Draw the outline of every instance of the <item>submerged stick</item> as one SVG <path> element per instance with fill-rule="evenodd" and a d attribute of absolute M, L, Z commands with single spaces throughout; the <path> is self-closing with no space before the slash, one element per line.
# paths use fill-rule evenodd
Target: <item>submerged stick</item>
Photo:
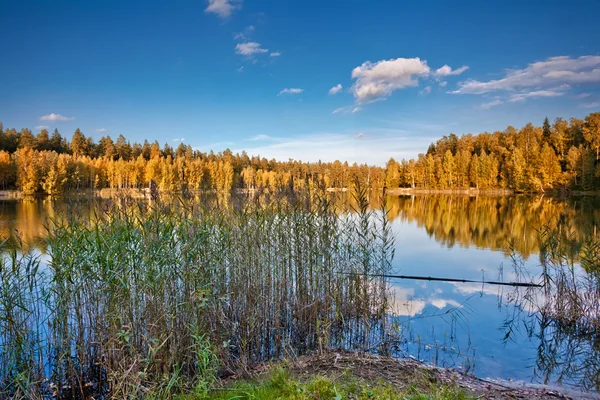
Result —
<path fill-rule="evenodd" d="M 407 279 L 418 280 L 439 281 L 448 282 L 471 283 L 477 283 L 495 285 L 509 286 L 518 287 L 537 287 L 541 288 L 543 285 L 534 283 L 516 282 L 503 282 L 493 281 L 471 280 L 465 279 L 447 278 L 419 276 L 403 275 L 372 274 L 367 274 L 368 276 L 373 277 L 379 277 L 395 279 Z M 364 275 L 362 274 L 347 274 L 350 275 Z"/>

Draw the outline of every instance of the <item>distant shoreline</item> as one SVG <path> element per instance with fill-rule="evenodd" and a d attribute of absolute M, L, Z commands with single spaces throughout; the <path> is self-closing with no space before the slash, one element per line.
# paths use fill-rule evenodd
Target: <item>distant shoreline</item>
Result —
<path fill-rule="evenodd" d="M 571 191 L 564 193 L 555 190 L 543 192 L 518 192 L 511 189 L 488 189 L 466 188 L 442 189 L 412 188 L 384 188 L 383 193 L 390 196 L 413 195 L 450 195 L 473 196 L 481 195 L 486 196 L 511 196 L 524 194 L 556 196 L 564 197 L 575 196 L 600 196 L 600 191 Z M 148 188 L 128 188 L 114 189 L 105 188 L 101 189 L 86 189 L 66 191 L 55 198 L 86 195 L 104 198 L 110 198 L 116 195 L 127 195 L 137 199 L 146 198 L 150 198 L 150 192 Z M 16 200 L 26 198 L 46 198 L 51 196 L 41 192 L 31 196 L 25 196 L 22 191 L 14 189 L 8 190 L 0 190 L 0 200 L 8 200 L 12 199 Z M 255 192 L 259 189 L 232 189 L 231 193 L 242 194 L 246 194 Z M 332 188 L 325 189 L 330 193 L 346 193 L 352 190 L 348 188 Z M 190 193 L 196 194 L 201 193 L 218 193 L 214 190 L 191 190 Z M 159 192 L 163 194 L 181 193 L 178 191 L 171 192 Z"/>
<path fill-rule="evenodd" d="M 472 188 L 438 189 L 416 188 L 394 188 L 392 189 L 386 188 L 384 192 L 387 195 L 395 195 L 418 194 L 449 194 L 472 195 L 499 195 L 503 196 L 514 195 L 516 191 L 509 189 L 482 189 Z"/>

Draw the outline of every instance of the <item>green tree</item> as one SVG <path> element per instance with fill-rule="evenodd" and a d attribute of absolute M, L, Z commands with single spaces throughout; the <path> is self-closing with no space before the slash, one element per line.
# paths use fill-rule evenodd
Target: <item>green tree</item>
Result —
<path fill-rule="evenodd" d="M 101 138 L 99 143 L 101 151 L 101 154 L 105 157 L 110 160 L 115 160 L 117 157 L 117 153 L 114 142 L 113 141 L 110 136 L 106 136 Z"/>
<path fill-rule="evenodd" d="M 32 133 L 29 129 L 22 129 L 19 136 L 19 148 L 23 148 L 34 149 L 36 148 L 36 142 L 35 138 Z"/>
<path fill-rule="evenodd" d="M 70 146 L 70 149 L 74 157 L 82 156 L 87 154 L 87 141 L 85 137 L 78 127 L 73 135 Z"/>
<path fill-rule="evenodd" d="M 120 158 L 126 161 L 130 160 L 132 151 L 130 143 L 127 141 L 125 137 L 121 134 L 117 139 L 115 144 L 115 148 L 118 158 Z"/>
<path fill-rule="evenodd" d="M 35 147 L 40 151 L 51 150 L 50 138 L 49 137 L 48 132 L 46 129 L 42 129 L 36 137 L 35 141 L 36 141 Z"/>

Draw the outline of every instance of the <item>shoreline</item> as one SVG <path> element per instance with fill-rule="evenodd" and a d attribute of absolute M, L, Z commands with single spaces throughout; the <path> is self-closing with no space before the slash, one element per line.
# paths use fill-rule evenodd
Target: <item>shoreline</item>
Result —
<path fill-rule="evenodd" d="M 546 195 L 550 197 L 563 198 L 585 196 L 600 196 L 600 191 L 571 191 L 567 193 L 563 193 L 559 191 L 531 192 L 524 193 L 515 191 L 510 189 L 481 189 L 473 188 L 439 189 L 413 188 L 385 188 L 378 190 L 387 196 L 402 196 L 441 195 L 464 196 L 474 197 L 475 196 L 494 196 L 500 197 L 507 196 L 530 195 L 542 196 Z M 92 196 L 106 199 L 121 195 L 126 195 L 137 199 L 150 198 L 150 188 L 126 188 L 116 189 L 104 188 L 102 189 L 84 189 L 67 191 L 58 196 L 53 196 L 43 193 L 38 193 L 34 195 L 25 196 L 22 191 L 14 189 L 0 190 L 0 200 L 19 200 L 27 198 L 35 199 L 40 198 L 56 198 L 83 196 Z M 233 194 L 247 194 L 256 192 L 256 189 L 237 188 L 228 193 Z M 344 188 L 332 188 L 325 189 L 329 193 L 348 193 L 352 189 Z M 224 193 L 214 190 L 189 190 L 190 194 Z M 160 192 L 160 194 L 168 195 L 173 194 L 180 194 L 180 191 L 171 191 L 169 192 Z"/>
<path fill-rule="evenodd" d="M 583 392 L 563 386 L 537 384 L 491 378 L 481 378 L 465 374 L 456 369 L 439 367 L 411 358 L 398 358 L 376 355 L 369 353 L 330 350 L 323 353 L 301 356 L 292 360 L 273 361 L 260 364 L 252 368 L 233 372 L 218 382 L 219 388 L 226 388 L 240 382 L 259 382 L 272 372 L 283 366 L 290 373 L 291 377 L 301 382 L 320 376 L 335 380 L 347 375 L 367 383 L 383 382 L 401 390 L 412 386 L 425 393 L 433 387 L 454 387 L 475 398 L 496 399 L 507 399 L 522 398 L 543 400 L 558 399 L 591 400 L 600 399 L 600 394 L 591 392 Z"/>

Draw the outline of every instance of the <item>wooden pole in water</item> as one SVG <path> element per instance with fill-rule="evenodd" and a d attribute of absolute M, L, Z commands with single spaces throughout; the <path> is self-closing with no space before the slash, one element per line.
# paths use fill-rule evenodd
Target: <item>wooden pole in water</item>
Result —
<path fill-rule="evenodd" d="M 371 274 L 367 276 L 376 277 L 380 277 L 394 279 L 407 279 L 418 280 L 439 281 L 448 282 L 471 283 L 477 283 L 495 285 L 509 286 L 518 287 L 537 287 L 541 288 L 543 285 L 534 283 L 518 282 L 506 282 L 475 280 L 448 278 L 433 277 L 404 275 Z"/>

